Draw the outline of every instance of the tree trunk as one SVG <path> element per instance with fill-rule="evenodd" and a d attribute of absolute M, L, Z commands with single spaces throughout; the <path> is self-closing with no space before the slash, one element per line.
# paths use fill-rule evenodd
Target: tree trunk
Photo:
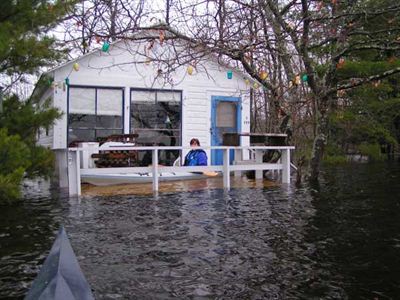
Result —
<path fill-rule="evenodd" d="M 309 169 L 310 173 L 309 176 L 309 180 L 312 182 L 318 181 L 319 174 L 320 170 L 325 147 L 327 143 L 328 129 L 328 118 L 326 113 L 322 113 L 318 119 L 317 130 L 316 135 L 314 139 L 312 152 L 310 162 Z"/>
<path fill-rule="evenodd" d="M 165 20 L 167 25 L 170 26 L 170 14 L 171 4 L 171 0 L 167 0 L 166 3 L 166 20 Z"/>

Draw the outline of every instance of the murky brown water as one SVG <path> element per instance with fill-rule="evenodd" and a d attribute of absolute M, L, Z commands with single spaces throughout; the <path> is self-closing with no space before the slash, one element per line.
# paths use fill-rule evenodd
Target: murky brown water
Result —
<path fill-rule="evenodd" d="M 25 294 L 48 252 L 60 224 L 64 224 L 82 268 L 98 299 L 396 299 L 400 293 L 400 196 L 400 164 L 388 164 L 354 165 L 326 169 L 320 188 L 297 188 L 250 182 L 236 186 L 229 192 L 220 189 L 217 182 L 209 183 L 200 190 L 184 187 L 178 192 L 169 192 L 167 187 L 158 196 L 146 195 L 117 195 L 95 196 L 90 192 L 80 199 L 65 197 L 56 190 L 49 190 L 45 183 L 26 187 L 26 201 L 19 205 L 0 208 L 0 299 L 20 299 Z"/>

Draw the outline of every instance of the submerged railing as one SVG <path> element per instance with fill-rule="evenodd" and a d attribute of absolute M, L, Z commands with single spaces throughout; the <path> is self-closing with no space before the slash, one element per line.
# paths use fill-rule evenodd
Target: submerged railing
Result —
<path fill-rule="evenodd" d="M 223 151 L 223 165 L 194 166 L 162 166 L 158 164 L 159 151 L 172 150 L 178 151 L 193 149 L 192 147 L 174 146 L 161 146 L 149 147 L 127 146 L 116 146 L 88 147 L 85 146 L 81 147 L 68 149 L 68 186 L 70 195 L 81 195 L 81 175 L 93 174 L 148 173 L 152 173 L 152 183 L 154 192 L 159 191 L 159 179 L 160 173 L 165 172 L 222 172 L 223 176 L 223 187 L 230 190 L 230 178 L 231 172 L 235 172 L 235 175 L 240 175 L 241 171 L 246 171 L 253 170 L 256 174 L 256 179 L 260 179 L 263 177 L 262 170 L 280 170 L 282 173 L 282 183 L 290 183 L 290 151 L 296 148 L 293 146 L 211 146 L 199 147 L 199 149 L 204 149 L 219 150 Z M 145 167 L 120 167 L 98 168 L 89 168 L 88 162 L 92 153 L 100 151 L 121 151 L 125 150 L 146 151 L 152 151 L 152 165 Z M 277 163 L 263 163 L 263 153 L 268 150 L 276 150 L 281 151 L 281 157 Z M 255 160 L 243 159 L 243 154 L 247 149 L 255 152 Z M 230 151 L 234 149 L 235 157 L 235 161 L 230 165 Z"/>

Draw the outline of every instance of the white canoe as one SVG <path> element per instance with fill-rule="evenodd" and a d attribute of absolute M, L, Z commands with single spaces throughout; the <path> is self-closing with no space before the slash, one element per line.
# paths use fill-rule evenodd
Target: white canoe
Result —
<path fill-rule="evenodd" d="M 89 183 L 93 185 L 100 186 L 116 185 L 120 184 L 143 183 L 148 183 L 153 181 L 152 173 L 121 173 L 119 174 L 87 174 L 81 175 L 81 183 Z M 184 172 L 164 172 L 159 174 L 158 181 L 173 181 L 188 180 L 209 178 L 214 176 L 207 175 L 198 173 Z"/>

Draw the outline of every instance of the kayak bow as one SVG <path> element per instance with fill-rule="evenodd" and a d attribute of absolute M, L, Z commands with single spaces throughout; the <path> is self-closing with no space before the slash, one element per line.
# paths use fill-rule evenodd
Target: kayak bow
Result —
<path fill-rule="evenodd" d="M 42 300 L 71 300 L 75 299 L 84 300 L 89 300 L 94 299 L 91 289 L 82 272 L 76 257 L 74 253 L 64 228 L 62 226 L 59 231 L 56 239 L 41 269 L 39 274 L 34 281 L 31 288 L 25 298 L 27 300 L 39 299 Z"/>

